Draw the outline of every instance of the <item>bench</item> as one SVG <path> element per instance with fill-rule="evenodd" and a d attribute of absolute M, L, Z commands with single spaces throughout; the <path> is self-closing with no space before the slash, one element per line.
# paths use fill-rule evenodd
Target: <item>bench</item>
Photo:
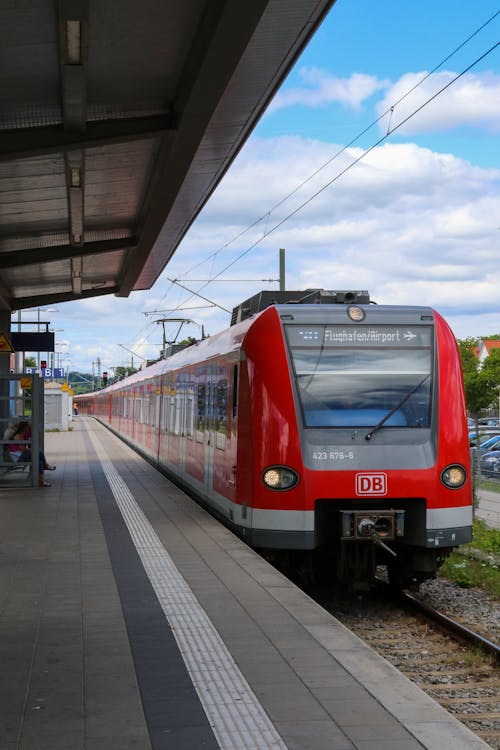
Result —
<path fill-rule="evenodd" d="M 25 462 L 13 462 L 11 456 L 8 446 L 14 443 L 14 441 L 7 441 L 0 441 L 3 445 L 2 457 L 3 459 L 0 463 L 0 476 L 5 475 L 11 472 L 17 472 L 22 471 L 23 473 L 26 469 L 31 467 L 31 461 Z"/>

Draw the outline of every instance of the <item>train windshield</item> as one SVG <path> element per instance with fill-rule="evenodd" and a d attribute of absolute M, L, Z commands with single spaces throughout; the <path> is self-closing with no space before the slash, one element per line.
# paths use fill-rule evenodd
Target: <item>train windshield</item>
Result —
<path fill-rule="evenodd" d="M 285 329 L 305 425 L 307 427 L 375 427 L 382 419 L 384 427 L 430 427 L 432 383 L 432 326 L 336 326 L 328 325 L 302 326 L 287 324 Z"/>

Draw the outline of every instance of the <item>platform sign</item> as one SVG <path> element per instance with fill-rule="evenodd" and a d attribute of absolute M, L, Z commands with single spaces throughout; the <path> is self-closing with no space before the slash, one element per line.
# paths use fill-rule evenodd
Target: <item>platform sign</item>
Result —
<path fill-rule="evenodd" d="M 55 336 L 54 332 L 18 332 L 12 331 L 11 334 L 12 345 L 15 351 L 34 352 L 54 352 L 54 346 Z"/>
<path fill-rule="evenodd" d="M 28 375 L 31 374 L 35 374 L 39 375 L 43 379 L 60 379 L 65 378 L 65 368 L 44 368 L 26 367 L 24 372 Z"/>

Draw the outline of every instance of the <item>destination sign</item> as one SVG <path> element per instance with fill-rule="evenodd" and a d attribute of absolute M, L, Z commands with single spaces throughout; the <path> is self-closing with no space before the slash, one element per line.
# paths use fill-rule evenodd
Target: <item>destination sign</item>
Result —
<path fill-rule="evenodd" d="M 359 325 L 353 326 L 296 326 L 286 325 L 288 341 L 291 346 L 332 347 L 384 347 L 399 348 L 430 347 L 432 340 L 432 326 L 390 326 L 386 325 L 376 326 Z"/>

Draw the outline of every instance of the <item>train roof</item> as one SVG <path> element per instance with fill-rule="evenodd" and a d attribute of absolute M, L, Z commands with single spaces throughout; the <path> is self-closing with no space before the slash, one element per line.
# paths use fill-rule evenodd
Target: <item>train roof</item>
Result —
<path fill-rule="evenodd" d="M 341 323 L 340 316 L 352 304 L 358 305 L 370 310 L 370 316 L 374 324 L 395 324 L 394 313 L 398 311 L 397 324 L 406 325 L 417 322 L 418 317 L 422 322 L 432 322 L 435 312 L 432 308 L 419 306 L 379 305 L 370 303 L 368 292 L 360 291 L 324 292 L 324 290 L 308 290 L 300 292 L 277 293 L 273 292 L 262 292 L 233 310 L 241 310 L 245 318 L 238 322 L 233 322 L 229 328 L 205 339 L 187 346 L 171 355 L 156 362 L 126 378 L 108 386 L 105 391 L 117 390 L 123 387 L 124 383 L 131 384 L 140 382 L 176 369 L 197 364 L 201 361 L 206 361 L 239 349 L 249 329 L 260 316 L 273 307 L 280 318 L 312 325 L 324 323 L 327 311 L 331 323 Z M 262 307 L 247 315 L 248 309 Z"/>
<path fill-rule="evenodd" d="M 319 288 L 312 289 L 289 291 L 261 291 L 233 308 L 231 319 L 232 326 L 250 317 L 272 305 L 295 305 L 354 304 L 370 304 L 370 297 L 367 290 L 326 290 Z"/>
<path fill-rule="evenodd" d="M 241 323 L 200 341 L 187 346 L 168 357 L 161 359 L 145 368 L 138 371 L 132 375 L 107 387 L 108 391 L 121 388 L 125 382 L 132 384 L 152 377 L 161 375 L 168 371 L 199 363 L 202 360 L 210 360 L 222 354 L 238 350 L 247 330 L 253 324 L 253 319 L 247 319 Z"/>

